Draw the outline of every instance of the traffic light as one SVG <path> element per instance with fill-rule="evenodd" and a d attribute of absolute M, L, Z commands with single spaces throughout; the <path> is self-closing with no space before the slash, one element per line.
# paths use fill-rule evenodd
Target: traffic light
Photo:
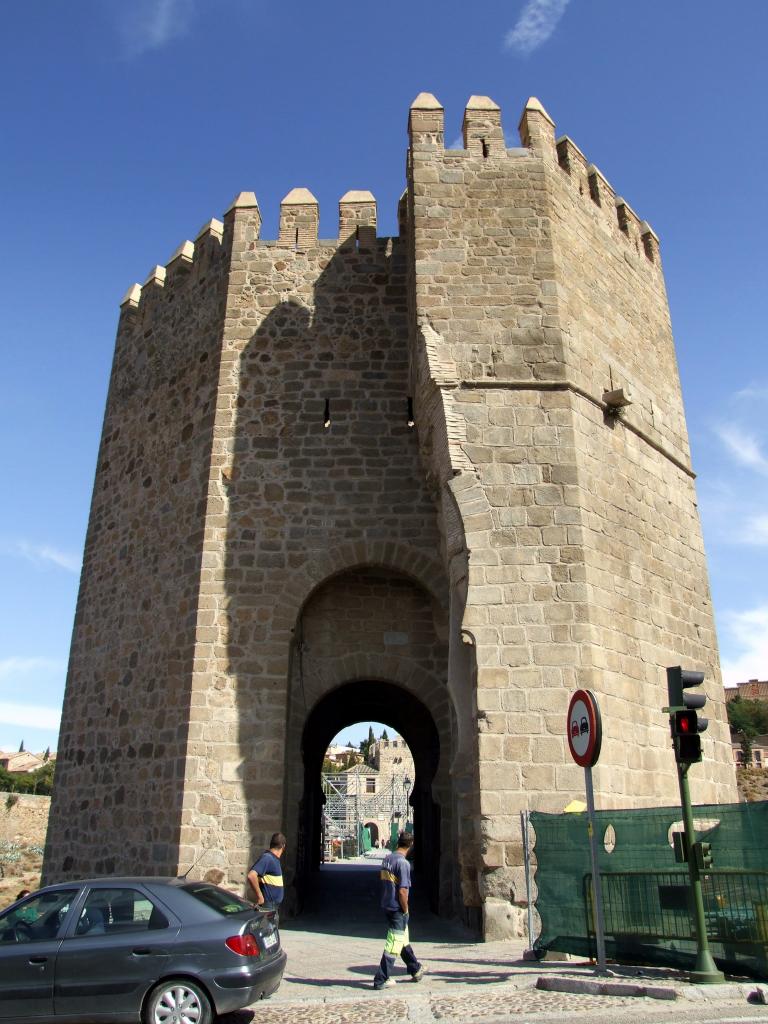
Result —
<path fill-rule="evenodd" d="M 696 864 L 700 871 L 704 871 L 713 867 L 713 860 L 711 850 L 711 843 L 700 841 L 693 844 L 694 857 Z"/>
<path fill-rule="evenodd" d="M 688 840 L 685 832 L 675 831 L 672 835 L 675 861 L 679 863 L 687 863 L 689 859 L 689 855 Z"/>
<path fill-rule="evenodd" d="M 706 695 L 702 692 L 686 692 L 691 688 L 701 686 L 704 680 L 704 672 L 685 670 L 678 666 L 667 668 L 667 676 L 669 701 L 670 725 L 676 759 L 678 763 L 689 764 L 701 761 L 701 735 L 708 727 L 708 719 L 696 713 L 706 704 Z"/>

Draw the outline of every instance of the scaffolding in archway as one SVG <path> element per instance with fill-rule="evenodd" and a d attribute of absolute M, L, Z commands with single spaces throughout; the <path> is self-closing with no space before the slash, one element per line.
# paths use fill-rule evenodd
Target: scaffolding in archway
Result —
<path fill-rule="evenodd" d="M 382 838 L 389 842 L 399 829 L 410 827 L 410 809 L 408 802 L 413 782 L 407 774 L 394 773 L 382 775 L 358 765 L 359 770 L 337 773 L 321 773 L 321 782 L 324 798 L 322 822 L 322 861 L 328 861 L 336 857 L 344 858 L 363 855 L 371 847 L 369 834 L 366 841 L 366 823 L 373 822 L 382 830 Z M 373 792 L 366 791 L 371 779 L 375 779 Z"/>

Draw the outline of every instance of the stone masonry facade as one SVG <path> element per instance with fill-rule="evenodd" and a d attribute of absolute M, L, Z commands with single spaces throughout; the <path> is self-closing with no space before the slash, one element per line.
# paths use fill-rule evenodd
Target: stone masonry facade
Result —
<path fill-rule="evenodd" d="M 537 99 L 527 101 L 520 122 L 521 148 L 507 148 L 499 107 L 487 97 L 471 97 L 464 114 L 462 150 L 444 148 L 444 108 L 425 92 L 410 107 L 406 190 L 399 204 L 399 236 L 377 236 L 375 199 L 368 191 L 347 192 L 339 203 L 339 238 L 318 239 L 319 206 L 307 188 L 293 189 L 282 203 L 278 240 L 262 240 L 258 200 L 248 191 L 127 294 L 122 305 L 74 630 L 45 868 L 46 879 L 118 872 L 177 873 L 202 856 L 200 871 L 218 869 L 228 885 L 241 886 L 252 858 L 276 826 L 287 832 L 286 876 L 294 909 L 301 909 L 301 877 L 312 865 L 310 818 L 319 813 L 309 752 L 354 720 L 346 717 L 379 697 L 415 756 L 414 827 L 429 848 L 435 910 L 464 916 L 491 939 L 517 931 L 523 894 L 520 809 L 560 810 L 583 789 L 583 773 L 569 760 L 564 718 L 572 690 L 588 686 L 601 702 L 605 742 L 593 779 L 599 807 L 674 803 L 676 776 L 667 727 L 665 665 L 703 668 L 711 707 L 704 762 L 690 774 L 698 803 L 737 799 L 710 596 L 658 238 L 567 136 L 556 138 L 553 122 Z M 429 725 L 409 736 L 408 717 Z"/>

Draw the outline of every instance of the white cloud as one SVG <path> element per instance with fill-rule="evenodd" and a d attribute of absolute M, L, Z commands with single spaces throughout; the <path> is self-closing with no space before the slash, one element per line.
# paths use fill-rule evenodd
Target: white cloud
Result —
<path fill-rule="evenodd" d="M 15 680 L 22 676 L 27 676 L 31 674 L 44 674 L 63 673 L 66 667 L 65 662 L 57 659 L 35 656 L 25 657 L 11 656 L 0 660 L 0 680 L 8 679 Z"/>
<path fill-rule="evenodd" d="M 523 55 L 528 55 L 546 42 L 554 32 L 568 5 L 569 0 L 528 0 L 514 27 L 505 37 L 505 48 L 516 50 Z"/>
<path fill-rule="evenodd" d="M 768 515 L 763 514 L 751 518 L 747 521 L 743 538 L 744 543 L 762 546 L 768 546 Z"/>
<path fill-rule="evenodd" d="M 161 48 L 172 40 L 185 34 L 189 29 L 194 12 L 195 0 L 132 0 L 131 3 L 119 4 L 120 30 L 126 57 L 135 57 L 149 51 Z"/>
<path fill-rule="evenodd" d="M 79 574 L 81 567 L 81 557 L 70 552 L 65 552 L 45 544 L 40 545 L 24 541 L 0 543 L 0 554 L 21 557 L 38 566 L 43 566 L 47 564 L 52 564 L 72 573 Z"/>
<path fill-rule="evenodd" d="M 749 400 L 762 401 L 768 399 L 768 388 L 757 386 L 749 386 L 733 394 L 733 401 L 740 401 Z"/>
<path fill-rule="evenodd" d="M 721 658 L 721 664 L 724 684 L 732 686 L 753 679 L 768 679 L 768 603 L 743 612 L 727 612 L 721 617 L 723 629 L 732 639 L 732 647 L 741 651 L 734 658 Z"/>
<path fill-rule="evenodd" d="M 743 465 L 762 474 L 768 475 L 768 459 L 763 452 L 758 441 L 753 434 L 748 432 L 737 424 L 720 424 L 716 429 L 717 435 L 736 460 Z"/>
<path fill-rule="evenodd" d="M 0 702 L 0 724 L 33 728 L 59 730 L 61 713 L 59 709 L 28 704 L 21 704 Z"/>

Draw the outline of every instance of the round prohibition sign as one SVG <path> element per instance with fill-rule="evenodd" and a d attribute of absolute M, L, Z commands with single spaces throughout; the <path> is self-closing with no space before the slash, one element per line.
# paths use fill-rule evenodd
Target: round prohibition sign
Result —
<path fill-rule="evenodd" d="M 601 748 L 602 732 L 601 718 L 598 703 L 593 693 L 588 690 L 577 690 L 572 696 L 569 706 L 567 718 L 567 731 L 569 748 L 574 761 L 583 768 L 592 767 L 598 760 Z"/>

